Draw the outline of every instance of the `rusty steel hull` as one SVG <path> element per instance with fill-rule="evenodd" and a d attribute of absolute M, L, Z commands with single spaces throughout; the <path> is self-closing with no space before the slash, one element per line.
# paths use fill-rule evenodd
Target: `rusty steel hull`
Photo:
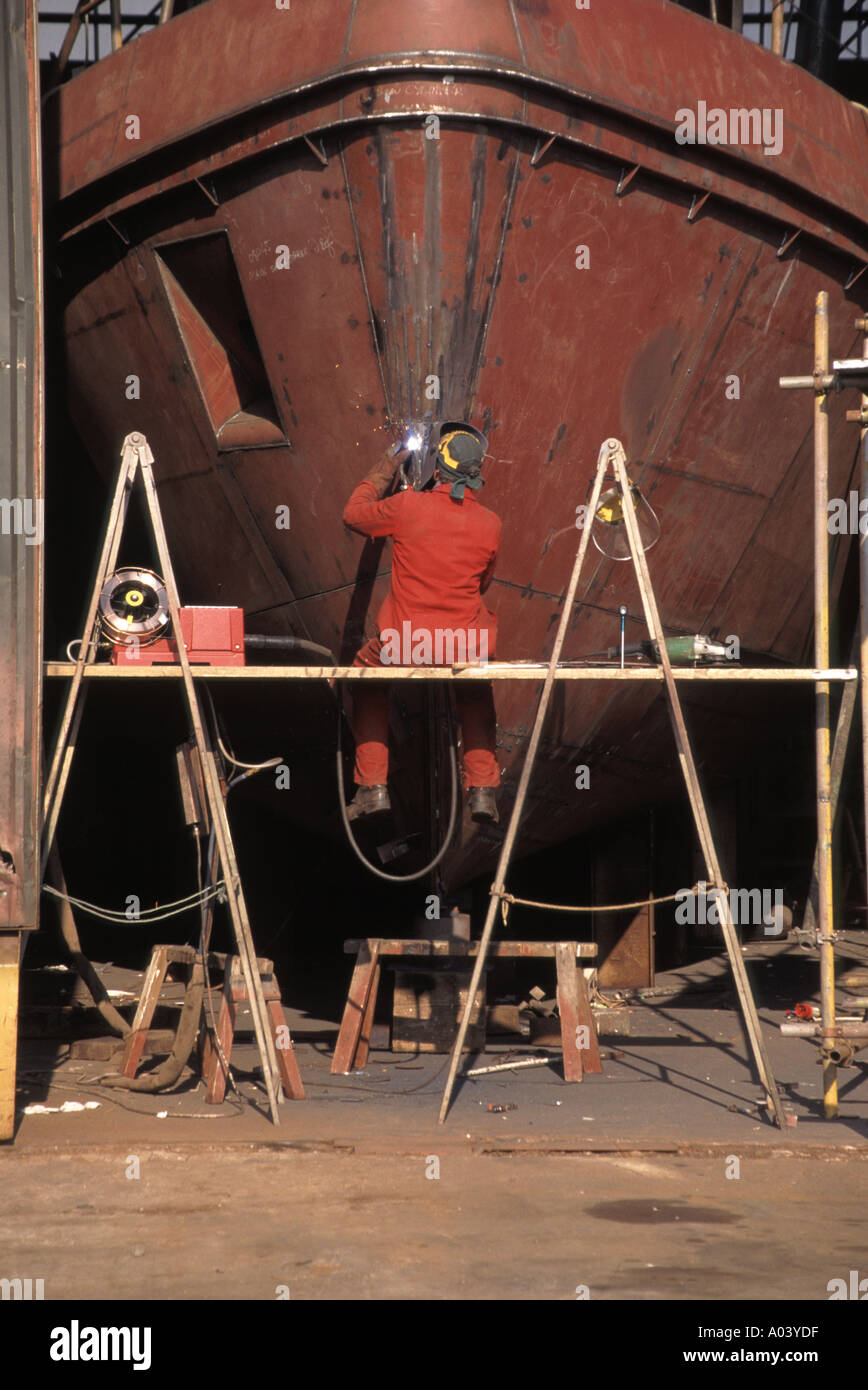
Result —
<path fill-rule="evenodd" d="M 836 355 L 853 355 L 868 247 L 868 128 L 865 113 L 804 73 L 663 0 L 577 11 L 570 0 L 434 0 L 413 8 L 381 0 L 321 0 L 314 28 L 301 5 L 273 13 L 253 0 L 211 0 L 86 71 L 50 97 L 45 110 L 52 224 L 63 287 L 70 412 L 98 467 L 110 471 L 131 428 L 149 436 L 185 601 L 243 604 L 254 630 L 305 635 L 349 659 L 372 627 L 388 580 L 386 551 L 346 532 L 339 519 L 348 494 L 398 428 L 425 412 L 436 379 L 442 418 L 471 418 L 491 439 L 484 500 L 503 518 L 503 547 L 490 597 L 500 619 L 499 658 L 546 657 L 578 540 L 575 509 L 584 502 L 601 440 L 618 435 L 663 527 L 649 563 L 666 629 L 738 637 L 744 650 L 801 662 L 808 652 L 812 619 L 811 400 L 776 388 L 779 374 L 809 371 L 813 295 L 827 288 Z M 529 799 L 521 852 L 554 842 L 675 788 L 664 705 L 644 688 L 559 688 Z M 629 606 L 628 641 L 644 636 L 633 573 L 592 551 L 565 655 L 595 653 L 617 642 L 619 603 Z M 709 107 L 766 107 L 783 111 L 782 152 L 676 144 L 675 111 L 705 101 Z M 732 760 L 763 706 L 755 694 L 738 701 L 687 700 L 703 761 Z M 536 702 L 525 685 L 499 686 L 499 752 L 508 791 L 515 785 Z M 858 437 L 833 410 L 830 487 L 844 496 L 857 458 Z M 468 827 L 448 866 L 451 881 L 489 866 L 495 840 Z M 399 739 L 398 778 L 419 779 L 419 754 Z M 590 789 L 576 790 L 576 763 L 590 765 Z M 278 507 L 290 507 L 290 529 L 274 524 Z M 834 554 L 836 587 L 845 561 L 844 542 Z"/>

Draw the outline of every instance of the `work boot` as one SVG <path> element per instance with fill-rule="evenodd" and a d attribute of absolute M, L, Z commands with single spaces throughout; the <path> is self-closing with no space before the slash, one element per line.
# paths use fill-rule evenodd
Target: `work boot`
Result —
<path fill-rule="evenodd" d="M 347 808 L 347 816 L 350 821 L 389 812 L 391 807 L 387 786 L 383 784 L 369 786 L 358 785 L 354 799 Z"/>
<path fill-rule="evenodd" d="M 495 789 L 490 787 L 469 787 L 469 800 L 471 819 L 477 823 L 495 825 L 500 821 L 496 805 Z"/>

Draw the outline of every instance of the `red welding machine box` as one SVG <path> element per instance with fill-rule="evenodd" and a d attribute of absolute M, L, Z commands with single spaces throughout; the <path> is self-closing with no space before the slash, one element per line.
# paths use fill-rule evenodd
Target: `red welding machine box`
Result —
<path fill-rule="evenodd" d="M 245 662 L 244 629 L 244 610 L 239 607 L 193 606 L 179 609 L 181 631 L 190 664 L 230 666 L 243 666 Z M 128 644 L 114 646 L 111 659 L 114 664 L 176 664 L 178 660 L 176 645 L 173 636 L 161 637 L 147 646 L 134 638 Z"/>

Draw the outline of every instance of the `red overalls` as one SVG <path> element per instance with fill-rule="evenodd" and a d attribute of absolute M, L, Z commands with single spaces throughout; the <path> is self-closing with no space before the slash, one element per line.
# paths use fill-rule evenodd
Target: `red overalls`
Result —
<path fill-rule="evenodd" d="M 492 577 L 501 534 L 501 520 L 467 490 L 461 503 L 451 498 L 449 482 L 422 493 L 407 489 L 379 501 L 374 484 L 365 480 L 357 486 L 344 509 L 343 520 L 350 528 L 372 538 L 393 537 L 391 588 L 376 617 L 381 639 L 394 632 L 406 651 L 406 634 L 431 634 L 432 665 L 451 661 L 448 639 L 438 662 L 437 632 L 468 633 L 468 659 L 472 659 L 471 644 L 476 641 L 476 655 L 494 656 L 498 620 L 480 600 Z M 495 755 L 495 711 L 490 683 L 473 681 L 455 683 L 456 700 L 462 728 L 465 787 L 500 787 L 500 774 Z M 388 771 L 388 687 L 378 682 L 354 683 L 355 783 L 367 786 L 386 784 Z M 357 654 L 354 665 L 380 665 L 384 641 L 372 638 Z M 393 655 L 391 664 L 422 664 L 418 659 L 405 662 Z"/>

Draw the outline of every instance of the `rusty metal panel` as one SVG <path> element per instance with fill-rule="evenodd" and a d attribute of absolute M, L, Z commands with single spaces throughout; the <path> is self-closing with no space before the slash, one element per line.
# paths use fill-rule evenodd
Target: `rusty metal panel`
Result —
<path fill-rule="evenodd" d="M 383 591 L 389 558 L 372 556 L 340 525 L 342 503 L 376 451 L 390 410 L 396 420 L 420 408 L 425 378 L 437 372 L 449 413 L 471 410 L 490 435 L 493 454 L 486 499 L 504 519 L 504 540 L 494 587 L 505 659 L 544 658 L 576 541 L 575 518 L 603 425 L 622 432 L 641 481 L 665 525 L 650 562 L 664 620 L 675 630 L 738 632 L 744 647 L 798 658 L 810 620 L 810 555 L 791 538 L 810 523 L 810 451 L 805 445 L 804 403 L 785 398 L 768 410 L 781 361 L 800 361 L 804 311 L 818 273 L 830 287 L 837 335 L 844 342 L 856 305 L 835 286 L 836 262 L 778 261 L 775 242 L 748 219 L 736 224 L 711 212 L 690 224 L 682 201 L 637 177 L 622 201 L 615 198 L 616 174 L 558 153 L 534 168 L 531 142 L 480 121 L 472 128 L 443 124 L 438 140 L 427 141 L 421 127 L 372 125 L 345 136 L 325 167 L 306 148 L 278 154 L 252 178 L 240 170 L 222 184 L 220 207 L 166 206 L 139 219 L 140 242 L 72 292 L 66 313 L 71 407 L 97 462 L 108 468 L 131 418 L 121 385 L 128 371 L 165 386 L 135 408 L 156 453 L 166 519 L 188 603 L 232 598 L 269 631 L 301 631 L 349 659 L 366 633 Z M 211 421 L 192 376 L 175 368 L 182 346 L 157 268 L 161 245 L 226 228 L 259 348 L 290 446 L 218 455 Z M 649 713 L 655 691 L 596 688 L 557 697 L 521 837 L 527 853 L 661 792 L 659 761 L 673 759 L 668 723 Z M 643 633 L 633 573 L 595 554 L 570 639 L 570 655 L 598 651 L 615 641 L 618 601 L 628 604 L 631 636 Z M 532 691 L 510 687 L 498 695 L 507 795 L 520 764 L 533 711 Z M 574 261 L 577 205 L 607 291 L 587 295 Z M 478 873 L 493 848 L 472 830 L 449 866 L 456 879 Z M 845 421 L 835 418 L 834 487 L 842 493 L 851 467 Z M 726 362 L 746 363 L 743 405 L 731 410 L 723 392 Z M 577 747 L 592 767 L 593 793 L 576 797 L 571 773 Z M 274 528 L 274 508 L 290 505 L 292 531 Z M 292 269 L 275 270 L 277 242 L 286 244 Z M 150 332 L 135 331 L 145 304 Z"/>
<path fill-rule="evenodd" d="M 654 893 L 650 822 L 644 815 L 594 836 L 591 845 L 593 883 L 592 902 L 598 906 L 640 902 Z M 652 909 L 647 905 L 637 910 L 599 911 L 593 916 L 593 936 L 598 945 L 598 977 L 601 988 L 638 988 L 654 984 L 654 922 Z"/>
<path fill-rule="evenodd" d="M 504 660 L 547 656 L 577 540 L 575 518 L 601 438 L 617 433 L 664 529 L 649 562 L 663 621 L 672 632 L 737 633 L 744 649 L 802 661 L 811 622 L 811 511 L 810 402 L 777 392 L 780 370 L 803 370 L 811 301 L 819 285 L 829 290 L 833 341 L 850 344 L 863 282 L 850 279 L 868 253 L 868 132 L 863 114 L 830 89 L 722 29 L 657 0 L 579 11 L 566 0 L 433 0 L 418 8 L 392 0 L 322 0 L 318 25 L 303 23 L 303 6 L 271 11 L 252 0 L 212 0 L 78 76 L 48 101 L 46 129 L 58 175 L 55 203 L 71 410 L 96 463 L 107 472 L 128 429 L 143 428 L 155 452 L 164 513 L 186 601 L 241 603 L 259 631 L 307 634 L 347 660 L 370 631 L 388 578 L 388 549 L 363 545 L 340 524 L 344 501 L 389 436 L 426 405 L 429 381 L 440 381 L 439 414 L 472 416 L 492 440 L 485 499 L 503 519 L 503 542 L 492 592 Z M 523 822 L 520 853 L 527 854 L 681 790 L 665 706 L 655 689 L 596 686 L 556 692 Z M 167 247 L 208 235 L 226 236 L 285 443 L 258 449 L 243 419 L 235 437 L 217 442 L 203 393 L 190 372 L 158 262 Z M 748 100 L 784 110 L 783 153 L 677 145 L 672 122 L 681 105 Z M 569 637 L 569 657 L 606 650 L 617 639 L 619 603 L 627 605 L 629 638 L 645 635 L 633 571 L 592 552 Z M 757 698 L 690 697 L 691 732 L 712 768 L 747 748 Z M 497 693 L 506 817 L 534 715 L 535 690 L 513 683 Z M 443 871 L 453 885 L 483 872 L 497 855 L 498 834 L 467 824 Z M 848 489 L 856 439 L 839 411 L 832 423 L 833 492 Z M 398 783 L 419 782 L 410 739 L 396 749 Z M 157 385 L 132 410 L 121 387 L 128 372 Z M 647 925 L 637 924 L 637 970 L 648 970 Z M 591 768 L 591 787 L 577 795 L 574 771 L 578 757 Z M 193 92 L 187 79 L 193 54 L 210 58 Z M 724 393 L 729 371 L 742 376 L 737 406 Z M 276 506 L 291 508 L 291 531 L 274 526 Z M 124 135 L 128 115 L 140 119 L 140 140 Z"/>
<path fill-rule="evenodd" d="M 35 928 L 38 920 L 38 849 L 39 815 L 43 500 L 42 337 L 38 68 L 35 35 L 35 5 L 29 0 L 7 0 L 0 23 L 0 223 L 0 928 Z"/>
<path fill-rule="evenodd" d="M 863 163 L 865 117 L 854 105 L 806 73 L 727 30 L 663 0 L 621 0 L 615 18 L 607 5 L 577 11 L 572 0 L 473 0 L 438 0 L 421 8 L 390 0 L 318 0 L 318 23 L 310 24 L 304 5 L 282 9 L 263 7 L 259 0 L 212 0 L 146 35 L 53 93 L 48 107 L 65 137 L 56 152 L 58 188 L 62 199 L 192 134 L 225 149 L 228 121 L 238 125 L 241 114 L 276 107 L 284 139 L 298 138 L 309 128 L 295 112 L 288 125 L 279 104 L 290 94 L 317 101 L 341 74 L 355 75 L 368 91 L 338 97 L 339 120 L 394 113 L 387 94 L 399 91 L 396 74 L 412 79 L 438 68 L 495 78 L 514 89 L 509 101 L 517 119 L 524 104 L 539 98 L 551 114 L 562 99 L 568 128 L 598 109 L 605 112 L 604 127 L 617 126 L 623 141 L 618 158 L 639 150 L 636 141 L 656 147 L 660 172 L 677 171 L 692 162 L 697 186 L 711 188 L 705 159 L 688 160 L 688 148 L 673 146 L 674 119 L 690 91 L 700 93 L 708 106 L 781 108 L 785 148 L 774 169 L 759 149 L 733 148 L 726 156 L 738 166 L 739 202 L 791 199 L 788 179 L 800 186 L 795 204 L 808 212 L 802 190 L 823 204 L 822 218 L 843 207 L 862 221 L 868 214 L 868 198 Z M 190 56 L 209 53 L 197 83 L 188 82 Z M 138 135 L 127 139 L 124 122 L 130 114 L 139 117 Z M 478 115 L 480 102 L 474 95 L 468 114 Z M 424 111 L 438 110 L 425 97 Z M 440 87 L 445 100 L 456 92 Z M 210 167 L 224 167 L 219 155 Z"/>

